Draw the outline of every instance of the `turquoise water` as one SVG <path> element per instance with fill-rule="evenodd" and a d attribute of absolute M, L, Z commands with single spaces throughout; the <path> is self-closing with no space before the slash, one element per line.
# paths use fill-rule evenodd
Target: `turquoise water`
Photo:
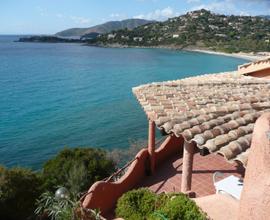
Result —
<path fill-rule="evenodd" d="M 148 82 L 170 80 L 206 73 L 234 70 L 240 64 L 246 61 L 228 57 L 189 52 L 180 52 L 161 49 L 110 49 L 83 46 L 76 44 L 13 43 L 17 37 L 11 36 L 0 36 L 0 42 L 0 137 L 0 163 L 10 167 L 18 165 L 37 169 L 41 167 L 42 163 L 59 151 L 62 147 L 88 146 L 99 147 L 107 149 L 118 148 L 127 148 L 131 140 L 145 139 L 147 135 L 147 120 L 131 91 L 132 87 Z"/>

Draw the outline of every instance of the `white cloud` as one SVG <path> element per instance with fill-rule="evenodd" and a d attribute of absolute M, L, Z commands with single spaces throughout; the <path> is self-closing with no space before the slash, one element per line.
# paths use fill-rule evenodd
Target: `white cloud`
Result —
<path fill-rule="evenodd" d="M 194 3 L 200 3 L 200 0 L 187 0 L 187 3 L 191 4 Z"/>
<path fill-rule="evenodd" d="M 77 16 L 70 16 L 70 19 L 76 23 L 83 24 L 87 24 L 91 23 L 91 20 L 88 18 Z"/>
<path fill-rule="evenodd" d="M 198 10 L 203 8 L 217 13 L 225 14 L 250 15 L 254 13 L 254 10 L 251 9 L 255 6 L 257 7 L 260 6 L 270 10 L 270 0 L 237 0 L 239 1 L 231 0 L 214 0 L 207 3 L 200 3 L 201 1 L 196 4 L 189 10 Z M 245 3 L 244 7 L 240 7 L 239 4 L 240 2 Z M 187 0 L 188 3 L 188 1 L 192 1 L 194 2 L 198 0 Z"/>
<path fill-rule="evenodd" d="M 121 15 L 117 13 L 113 13 L 109 16 L 113 18 L 117 18 L 121 16 Z"/>
<path fill-rule="evenodd" d="M 145 15 L 141 14 L 138 15 L 134 16 L 133 17 L 133 18 L 138 19 L 145 19 Z"/>
<path fill-rule="evenodd" d="M 85 17 L 72 15 L 66 15 L 61 13 L 58 13 L 54 15 L 59 19 L 68 19 L 77 24 L 89 24 L 91 23 L 91 19 Z"/>
<path fill-rule="evenodd" d="M 40 6 L 37 6 L 36 9 L 40 15 L 41 16 L 47 16 L 48 14 L 47 9 Z"/>
<path fill-rule="evenodd" d="M 249 14 L 249 13 L 244 11 L 240 11 L 239 15 L 242 16 L 251 16 L 251 14 Z"/>
<path fill-rule="evenodd" d="M 112 18 L 118 20 L 122 20 L 127 18 L 128 17 L 124 14 L 116 13 L 112 13 L 111 15 L 110 13 L 110 18 Z"/>
<path fill-rule="evenodd" d="M 174 12 L 172 8 L 170 7 L 166 7 L 168 8 L 164 8 L 164 9 L 160 11 L 160 15 L 164 17 L 168 17 L 166 18 L 171 17 L 174 15 Z"/>
<path fill-rule="evenodd" d="M 245 13 L 245 12 L 235 6 L 235 2 L 234 2 L 231 0 L 224 0 L 222 1 L 215 1 L 208 4 L 201 4 L 194 7 L 190 10 L 198 10 L 203 8 L 217 13 L 232 14 L 236 14 Z"/>
<path fill-rule="evenodd" d="M 139 2 L 148 2 L 146 1 L 150 2 L 148 1 L 156 2 L 159 0 L 136 0 Z"/>
<path fill-rule="evenodd" d="M 154 20 L 163 20 L 168 18 L 173 17 L 178 15 L 179 14 L 175 12 L 173 8 L 169 7 L 167 7 L 163 9 L 158 9 L 154 11 L 147 14 L 140 14 L 133 17 L 136 18 L 143 19 Z"/>
<path fill-rule="evenodd" d="M 270 1 L 268 0 L 240 0 L 243 2 L 247 2 L 254 3 L 259 4 L 257 3 L 262 3 L 267 5 L 270 6 Z"/>

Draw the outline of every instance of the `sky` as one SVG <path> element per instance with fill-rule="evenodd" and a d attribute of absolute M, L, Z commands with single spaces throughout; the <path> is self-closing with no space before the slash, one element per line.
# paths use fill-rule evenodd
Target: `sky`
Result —
<path fill-rule="evenodd" d="M 140 18 L 154 20 L 165 20 L 171 17 L 179 16 L 189 11 L 205 8 L 219 14 L 250 15 L 270 15 L 270 0 L 0 0 L 0 34 L 53 34 L 64 29 L 76 27 L 89 27 L 109 21 L 116 20 L 121 20 L 129 18 Z"/>

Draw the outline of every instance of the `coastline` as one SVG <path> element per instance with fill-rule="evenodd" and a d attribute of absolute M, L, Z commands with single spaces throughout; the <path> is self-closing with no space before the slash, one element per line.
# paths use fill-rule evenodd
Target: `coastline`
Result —
<path fill-rule="evenodd" d="M 183 50 L 187 51 L 203 53 L 211 54 L 215 55 L 219 55 L 232 57 L 244 59 L 251 61 L 254 61 L 262 59 L 266 57 L 268 55 L 262 55 L 251 53 L 245 53 L 241 52 L 237 53 L 232 53 L 218 52 L 205 49 L 191 49 L 187 48 Z"/>
<path fill-rule="evenodd" d="M 104 45 L 96 44 L 90 45 L 92 44 L 85 44 L 88 46 L 94 46 L 108 48 L 143 48 L 148 49 L 146 48 L 153 49 L 160 49 L 179 50 L 193 52 L 203 53 L 216 55 L 225 56 L 244 59 L 250 61 L 256 61 L 268 57 L 266 56 L 270 56 L 270 52 L 262 52 L 256 53 L 252 52 L 248 53 L 241 52 L 237 53 L 230 53 L 214 51 L 206 48 L 198 48 L 189 46 L 187 47 L 180 46 L 174 45 L 170 45 L 150 46 L 135 46 L 116 44 L 110 44 Z"/>
<path fill-rule="evenodd" d="M 174 44 L 170 45 L 148 46 L 137 46 L 123 45 L 118 43 L 108 44 L 93 43 L 95 44 L 88 43 L 84 42 L 86 41 L 78 40 L 64 39 L 53 36 L 33 36 L 31 37 L 21 38 L 17 41 L 14 42 L 32 42 L 37 43 L 35 42 L 42 43 L 81 43 L 86 46 L 92 46 L 108 48 L 141 48 L 160 49 L 179 50 L 184 51 L 188 51 L 202 53 L 217 55 L 226 56 L 244 59 L 250 61 L 254 61 L 262 59 L 266 57 L 266 56 L 270 56 L 270 52 L 260 52 L 256 53 L 254 52 L 246 53 L 242 52 L 236 53 L 230 53 L 214 51 L 208 48 L 201 47 L 195 46 L 190 46 L 176 45 Z"/>

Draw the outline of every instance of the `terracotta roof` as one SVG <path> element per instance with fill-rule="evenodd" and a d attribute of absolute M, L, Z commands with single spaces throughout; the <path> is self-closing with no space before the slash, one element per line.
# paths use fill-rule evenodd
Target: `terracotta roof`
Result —
<path fill-rule="evenodd" d="M 265 58 L 257 60 L 252 62 L 246 63 L 242 65 L 239 66 L 240 69 L 243 68 L 253 65 L 255 65 L 267 63 L 270 61 L 270 57 L 265 57 Z"/>
<path fill-rule="evenodd" d="M 155 122 L 158 128 L 163 130 L 167 134 L 174 133 L 177 137 L 181 136 L 188 142 L 195 142 L 200 149 L 206 148 L 211 152 L 222 154 L 228 161 L 240 161 L 246 167 L 248 153 L 255 121 L 264 111 L 270 111 L 270 97 L 269 93 L 270 85 L 270 80 L 263 79 L 240 75 L 235 72 L 230 73 L 212 74 L 203 75 L 179 80 L 147 84 L 133 88 L 133 92 L 149 118 Z"/>
<path fill-rule="evenodd" d="M 250 74 L 257 71 L 268 69 L 270 69 L 270 57 L 266 57 L 266 58 L 255 61 L 241 65 L 238 68 L 239 75 L 240 74 Z"/>

